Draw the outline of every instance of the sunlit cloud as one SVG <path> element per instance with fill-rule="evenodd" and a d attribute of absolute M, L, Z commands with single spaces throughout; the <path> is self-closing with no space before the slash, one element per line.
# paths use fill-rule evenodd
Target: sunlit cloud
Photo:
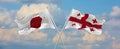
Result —
<path fill-rule="evenodd" d="M 23 35 L 19 35 L 18 32 L 17 28 L 14 28 L 10 29 L 0 29 L 0 40 L 6 42 L 12 42 L 19 43 L 23 43 L 23 44 L 37 40 L 40 41 L 41 40 L 42 41 L 46 41 L 47 40 L 47 36 L 49 36 L 45 33 L 37 31 L 37 30 L 30 34 Z M 29 43 L 29 44 L 30 44 L 31 43 Z"/>
<path fill-rule="evenodd" d="M 33 14 L 38 13 L 42 10 L 48 7 L 48 5 L 46 4 L 31 4 L 30 6 L 26 5 L 23 5 L 20 9 L 19 11 L 18 9 L 17 16 L 20 18 Z"/>
<path fill-rule="evenodd" d="M 47 10 L 51 13 L 55 13 L 55 15 L 57 11 L 59 13 L 60 12 L 60 8 L 56 7 L 58 6 L 54 4 L 49 4 L 51 5 L 47 4 L 41 3 L 43 4 L 35 4 L 25 5 L 27 4 L 24 5 L 18 10 L 17 15 L 19 18 L 22 18 L 29 15 L 33 14 L 38 13 L 44 9 L 49 9 Z"/>
<path fill-rule="evenodd" d="M 96 35 L 87 33 L 86 32 L 82 38 L 83 41 L 87 41 L 91 43 L 98 41 L 104 41 L 105 37 L 104 35 Z"/>
<path fill-rule="evenodd" d="M 88 45 L 77 44 L 78 49 L 92 49 L 92 45 L 88 44 Z"/>
<path fill-rule="evenodd" d="M 110 16 L 120 16 L 120 7 L 118 6 L 113 6 L 113 10 L 110 14 Z"/>
<path fill-rule="evenodd" d="M 119 39 L 116 37 L 112 36 L 111 38 L 112 40 L 111 45 L 112 43 L 112 48 L 115 49 L 120 49 L 120 41 L 119 43 L 120 40 L 120 39 Z"/>
<path fill-rule="evenodd" d="M 15 10 L 11 10 L 9 11 L 4 8 L 0 7 L 0 28 L 8 28 L 15 27 L 16 26 L 14 20 L 13 21 L 14 17 L 16 11 Z"/>
<path fill-rule="evenodd" d="M 53 39 L 53 42 L 68 42 L 70 41 L 70 37 L 67 36 L 63 33 L 59 33 L 55 35 Z M 58 41 L 58 40 L 59 40 L 60 41 Z M 64 41 L 61 41 L 62 40 Z"/>

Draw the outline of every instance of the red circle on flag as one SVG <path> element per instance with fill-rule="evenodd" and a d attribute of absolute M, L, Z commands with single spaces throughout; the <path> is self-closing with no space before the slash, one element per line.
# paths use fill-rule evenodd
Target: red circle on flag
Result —
<path fill-rule="evenodd" d="M 30 23 L 30 27 L 33 28 L 39 28 L 41 25 L 42 19 L 39 15 L 38 17 L 35 17 L 31 19 Z"/>

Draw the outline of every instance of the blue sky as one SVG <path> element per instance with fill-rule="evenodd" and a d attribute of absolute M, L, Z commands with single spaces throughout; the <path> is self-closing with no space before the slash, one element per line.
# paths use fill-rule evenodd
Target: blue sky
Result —
<path fill-rule="evenodd" d="M 56 43 L 58 31 L 54 29 L 37 30 L 32 33 L 31 33 L 27 35 L 19 35 L 18 32 L 18 27 L 16 23 L 14 22 L 15 18 L 21 14 L 21 13 L 26 15 L 31 12 L 25 13 L 20 11 L 29 11 L 25 6 L 29 7 L 27 8 L 35 7 L 37 10 L 38 9 L 44 6 L 47 6 L 49 7 L 49 10 L 53 16 L 55 23 L 60 30 L 63 26 L 65 22 L 67 17 L 68 17 L 70 13 L 73 8 L 79 10 L 82 14 L 87 13 L 95 15 L 98 19 L 104 18 L 106 21 L 103 26 L 103 31 L 102 35 L 96 35 L 90 34 L 84 30 L 80 30 L 73 29 L 63 30 L 63 34 L 62 34 L 64 41 L 62 42 L 66 43 L 64 45 L 66 49 L 120 49 L 120 38 L 119 40 L 120 31 L 119 33 L 120 27 L 120 8 L 120 0 L 83 0 L 85 1 L 81 0 L 35 0 L 37 1 L 29 0 L 0 0 L 0 49 L 53 49 Z M 58 42 L 57 49 L 64 49 L 61 42 L 62 41 Z M 24 7 L 27 10 L 23 10 Z M 39 7 L 37 8 L 36 6 L 37 6 Z M 41 6 L 42 4 L 43 6 Z"/>
<path fill-rule="evenodd" d="M 55 3 L 51 1 L 51 2 L 45 2 L 43 1 L 43 3 L 48 3 L 49 4 L 49 3 L 57 4 L 62 9 L 67 11 L 70 12 L 71 9 L 73 8 L 77 9 L 83 12 L 85 12 L 85 13 L 93 13 L 93 14 L 99 14 L 103 12 L 107 12 L 107 13 L 110 12 L 112 10 L 111 7 L 113 7 L 113 6 L 120 6 L 120 4 L 119 4 L 119 0 L 112 1 L 112 0 L 105 0 L 105 1 L 102 1 L 102 0 L 96 0 L 95 2 L 94 0 L 89 0 L 89 1 L 86 1 L 86 0 L 82 1 L 81 0 L 59 0 L 55 2 L 59 2 L 60 1 L 60 3 Z M 12 9 L 17 10 L 20 9 L 20 8 L 23 4 L 32 4 L 32 2 L 30 3 L 28 1 L 27 3 L 22 3 L 22 1 L 20 1 L 20 3 L 9 3 L 9 2 L 6 2 L 5 3 L 3 2 L 3 3 L 1 3 L 1 7 L 7 8 L 7 10 L 12 10 Z M 33 3 L 39 4 L 39 3 L 33 2 Z M 8 3 L 6 4 L 6 3 Z M 54 0 L 53 0 L 54 1 Z M 41 2 L 40 3 L 41 3 Z"/>

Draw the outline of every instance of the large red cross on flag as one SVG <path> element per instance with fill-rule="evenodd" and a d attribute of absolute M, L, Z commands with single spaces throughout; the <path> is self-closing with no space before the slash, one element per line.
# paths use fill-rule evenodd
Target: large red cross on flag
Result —
<path fill-rule="evenodd" d="M 89 32 L 93 34 L 95 34 L 100 35 L 102 32 L 102 26 L 105 21 L 104 19 L 102 20 L 98 20 L 94 15 L 90 14 L 85 14 L 83 16 L 80 12 L 80 11 L 73 9 L 69 17 L 68 18 L 68 23 L 66 25 L 65 29 L 70 28 L 75 28 L 79 30 L 84 29 Z"/>
<path fill-rule="evenodd" d="M 36 29 L 41 29 L 50 28 L 55 29 L 51 16 L 47 9 L 44 9 L 44 10 L 38 13 L 32 14 L 29 15 L 24 17 L 21 19 L 20 20 L 18 16 L 15 20 L 15 21 L 18 25 L 19 29 L 18 33 L 21 34 L 26 34 L 30 33 Z"/>

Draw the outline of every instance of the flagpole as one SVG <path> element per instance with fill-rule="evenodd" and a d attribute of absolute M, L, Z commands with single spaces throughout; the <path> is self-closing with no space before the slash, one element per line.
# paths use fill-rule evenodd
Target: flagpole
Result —
<path fill-rule="evenodd" d="M 63 40 L 62 33 L 63 33 L 62 31 L 64 30 L 65 24 L 64 27 L 61 29 L 61 31 L 60 30 L 57 36 L 59 37 L 57 39 L 58 39 L 55 46 L 54 49 L 56 49 L 57 45 L 60 39 L 62 40 L 63 47 L 64 49 L 67 49 L 65 48 L 65 44 Z M 66 24 L 66 23 L 65 23 Z"/>
<path fill-rule="evenodd" d="M 50 18 L 52 21 L 58 33 L 59 32 L 60 32 L 57 27 L 55 23 L 52 18 L 54 17 L 51 16 Z M 55 47 L 53 48 L 56 49 L 58 42 L 57 40 Z M 59 37 L 59 34 L 56 36 Z"/>
<path fill-rule="evenodd" d="M 58 39 L 54 48 L 55 49 L 57 48 L 58 43 L 61 38 L 62 40 L 62 44 L 63 42 L 64 49 L 66 49 L 64 45 L 64 43 L 63 39 L 61 35 L 62 35 L 62 32 L 63 28 L 60 32 L 58 29 L 54 21 L 53 20 L 52 18 L 53 24 L 54 24 L 56 29 L 59 33 L 57 35 L 58 38 L 56 39 Z M 52 16 L 51 15 L 51 17 L 52 17 Z M 59 36 L 59 34 L 60 34 L 60 35 Z"/>
<path fill-rule="evenodd" d="M 54 17 L 50 16 L 50 18 L 52 21 L 57 31 L 59 32 L 57 36 L 58 36 L 58 39 L 54 48 L 55 49 L 56 49 L 56 48 L 58 44 L 58 42 L 61 37 L 62 40 L 62 41 L 64 49 L 66 49 L 64 45 L 64 42 L 62 37 L 61 36 L 62 34 L 62 30 L 64 29 L 63 27 L 61 31 L 59 31 L 55 23 L 52 18 Z M 49 10 L 48 12 L 50 13 Z M 48 9 L 48 8 L 47 7 L 47 9 Z M 65 26 L 65 25 L 64 24 L 64 26 Z M 60 34 L 60 35 L 59 36 L 59 34 Z"/>
<path fill-rule="evenodd" d="M 62 32 L 65 28 L 66 25 L 68 21 L 66 19 L 66 21 L 62 29 L 61 30 L 60 32 L 59 30 L 58 39 L 54 49 L 56 49 L 56 47 L 60 39 L 61 39 L 63 44 L 63 48 L 66 49 L 64 45 L 65 45 L 65 44 L 62 37 Z M 60 35 L 59 36 L 59 34 L 60 34 Z"/>
<path fill-rule="evenodd" d="M 67 17 L 67 20 L 65 21 L 64 25 L 60 32 L 61 32 L 60 37 L 58 37 L 58 39 L 61 38 L 63 45 L 65 44 L 63 38 L 62 38 L 62 31 L 64 31 L 66 25 L 67 25 L 67 23 L 70 16 Z M 64 45 L 63 48 L 66 49 Z M 64 32 L 63 33 L 64 33 Z M 58 40 L 59 41 L 59 40 Z"/>
<path fill-rule="evenodd" d="M 55 26 L 55 27 L 59 33 L 57 35 L 58 39 L 56 44 L 54 48 L 55 49 L 56 49 L 57 46 L 60 39 L 61 37 L 63 45 L 64 47 L 64 42 L 62 37 L 61 34 L 62 36 L 62 31 L 63 30 L 59 31 L 54 21 L 53 20 L 52 18 L 53 23 Z M 65 46 L 64 49 L 66 49 Z M 60 35 L 59 36 L 59 34 L 60 34 Z"/>
<path fill-rule="evenodd" d="M 54 24 L 56 29 L 59 33 L 57 35 L 58 38 L 56 39 L 58 39 L 54 48 L 55 49 L 57 48 L 58 43 L 61 38 L 62 40 L 62 44 L 63 42 L 64 49 L 66 49 L 64 45 L 64 43 L 63 39 L 61 35 L 62 35 L 62 32 L 64 28 L 63 27 L 61 31 L 59 31 L 54 21 L 53 20 L 52 18 L 53 24 Z M 52 17 L 52 16 L 51 15 L 51 17 Z"/>
<path fill-rule="evenodd" d="M 63 48 L 66 49 L 64 45 L 65 44 L 62 37 L 62 32 L 65 28 L 66 25 L 68 21 L 69 20 L 66 20 L 64 25 L 62 29 L 61 30 L 60 32 L 59 30 L 58 39 L 54 49 L 56 49 L 56 47 L 58 43 L 58 42 L 61 38 L 63 44 Z M 70 17 L 66 18 L 68 19 Z M 60 34 L 60 35 L 59 36 L 59 34 Z"/>

